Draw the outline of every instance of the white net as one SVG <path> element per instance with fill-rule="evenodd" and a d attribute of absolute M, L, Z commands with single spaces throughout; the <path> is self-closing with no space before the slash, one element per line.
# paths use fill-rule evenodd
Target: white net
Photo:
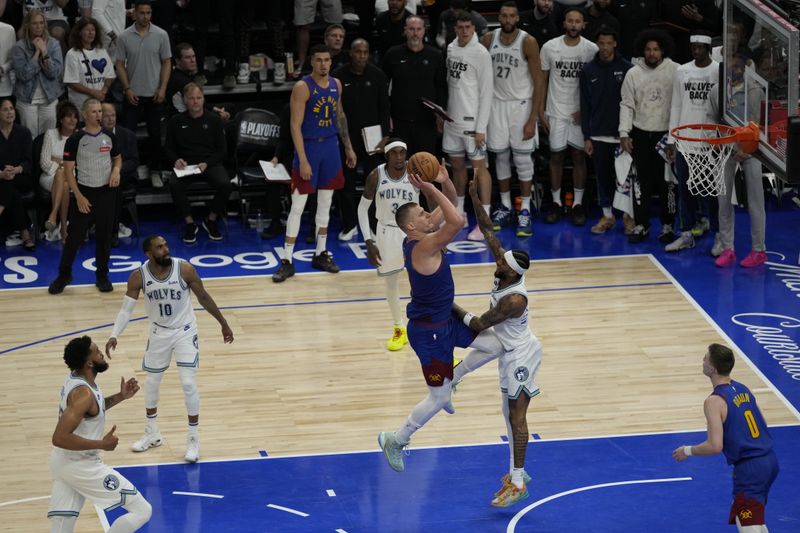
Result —
<path fill-rule="evenodd" d="M 713 138 L 725 137 L 731 133 L 723 127 L 712 127 L 708 129 L 690 128 L 676 128 L 672 133 L 688 137 L 683 139 L 676 137 L 676 147 L 686 160 L 689 172 L 687 184 L 690 193 L 696 196 L 718 196 L 725 193 L 724 167 L 732 152 L 735 142 L 720 144 L 712 144 L 706 141 Z"/>

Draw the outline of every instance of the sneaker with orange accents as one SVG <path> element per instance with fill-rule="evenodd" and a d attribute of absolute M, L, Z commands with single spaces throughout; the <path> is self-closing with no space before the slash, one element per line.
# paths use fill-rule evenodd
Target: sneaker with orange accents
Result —
<path fill-rule="evenodd" d="M 401 349 L 404 345 L 408 343 L 408 339 L 407 335 L 406 328 L 402 326 L 394 326 L 393 334 L 391 338 L 387 341 L 387 349 L 391 351 L 397 351 Z"/>
<path fill-rule="evenodd" d="M 764 264 L 767 260 L 767 256 L 765 252 L 761 251 L 751 250 L 749 254 L 740 262 L 740 265 L 745 268 L 751 268 L 759 266 Z"/>
<path fill-rule="evenodd" d="M 613 215 L 609 217 L 604 216 L 599 219 L 598 223 L 591 228 L 591 233 L 596 234 L 602 234 L 609 230 L 613 229 L 615 225 L 616 220 Z"/>
<path fill-rule="evenodd" d="M 501 478 L 501 482 L 504 486 L 493 495 L 496 497 L 500 495 L 504 489 L 506 485 L 511 485 L 511 473 L 507 473 Z M 526 487 L 529 482 L 530 482 L 532 478 L 527 472 L 523 472 L 523 481 Z"/>
<path fill-rule="evenodd" d="M 529 496 L 525 483 L 521 489 L 510 483 L 503 486 L 499 494 L 497 494 L 491 502 L 491 505 L 495 507 L 507 507 L 515 504 L 522 500 L 527 499 Z"/>

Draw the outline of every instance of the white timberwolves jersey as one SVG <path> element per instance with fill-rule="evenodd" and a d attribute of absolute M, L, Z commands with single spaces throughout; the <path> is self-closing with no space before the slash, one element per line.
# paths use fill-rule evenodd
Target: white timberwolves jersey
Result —
<path fill-rule="evenodd" d="M 59 406 L 59 419 L 67 408 L 67 401 L 70 393 L 76 388 L 82 386 L 88 387 L 92 392 L 97 402 L 99 409 L 98 413 L 95 417 L 87 418 L 83 418 L 73 433 L 78 436 L 91 440 L 102 440 L 105 423 L 105 404 L 104 397 L 99 388 L 92 387 L 85 379 L 72 373 L 70 373 L 61 389 L 61 398 Z M 55 450 L 67 457 L 73 459 L 92 458 L 98 456 L 99 450 L 76 451 L 68 450 L 56 447 Z"/>
<path fill-rule="evenodd" d="M 395 215 L 398 208 L 403 205 L 410 202 L 419 203 L 419 190 L 410 183 L 406 172 L 398 179 L 391 178 L 386 169 L 386 163 L 377 167 L 378 175 L 378 182 L 375 195 L 376 201 L 376 219 L 381 223 L 385 225 L 396 226 Z"/>
<path fill-rule="evenodd" d="M 522 344 L 528 342 L 532 339 L 537 345 L 539 342 L 533 334 L 529 326 L 528 319 L 529 313 L 527 307 L 520 317 L 510 317 L 499 323 L 494 326 L 495 333 L 506 351 L 510 351 Z M 510 294 L 519 293 L 527 299 L 528 296 L 523 277 L 518 282 L 507 287 L 501 290 L 496 289 L 499 283 L 499 279 L 495 278 L 492 292 L 490 298 L 490 305 L 493 309 L 502 298 Z"/>
<path fill-rule="evenodd" d="M 523 44 L 524 40 L 528 35 L 525 31 L 519 30 L 517 37 L 510 45 L 503 44 L 500 39 L 501 29 L 493 30 L 489 51 L 491 56 L 494 75 L 494 98 L 502 100 L 529 100 L 532 96 L 533 82 L 524 53 Z"/>
<path fill-rule="evenodd" d="M 178 329 L 195 322 L 195 316 L 192 305 L 188 286 L 180 275 L 182 259 L 172 258 L 171 269 L 165 278 L 159 280 L 150 272 L 148 259 L 140 268 L 142 277 L 142 288 L 145 298 L 145 306 L 148 317 L 151 322 L 163 328 Z"/>

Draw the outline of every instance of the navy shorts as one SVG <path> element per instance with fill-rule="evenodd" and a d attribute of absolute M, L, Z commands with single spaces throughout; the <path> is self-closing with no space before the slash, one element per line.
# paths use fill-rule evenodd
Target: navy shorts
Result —
<path fill-rule="evenodd" d="M 734 465 L 733 478 L 733 495 L 734 499 L 729 518 L 729 523 L 735 523 L 735 519 L 738 515 L 742 525 L 758 525 L 764 523 L 764 508 L 767 503 L 769 491 L 779 471 L 778 460 L 773 450 L 764 456 L 744 460 Z"/>
<path fill-rule="evenodd" d="M 291 175 L 292 188 L 302 194 L 313 194 L 319 189 L 327 189 L 334 190 L 341 189 L 344 185 L 344 177 L 339 148 L 338 137 L 334 135 L 325 138 L 313 140 L 304 139 L 304 147 L 312 172 L 311 179 L 307 181 L 301 178 L 299 170 L 300 165 L 297 154 L 295 153 Z"/>
<path fill-rule="evenodd" d="M 433 324 L 411 320 L 408 324 L 407 331 L 410 344 L 418 356 L 426 382 L 431 386 L 441 386 L 445 378 L 452 380 L 453 374 L 453 352 L 456 347 L 465 348 L 470 346 L 478 334 L 452 315 L 448 320 Z"/>

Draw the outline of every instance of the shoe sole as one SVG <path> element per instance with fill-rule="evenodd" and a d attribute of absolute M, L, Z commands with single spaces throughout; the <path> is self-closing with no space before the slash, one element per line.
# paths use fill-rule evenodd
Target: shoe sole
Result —
<path fill-rule="evenodd" d="M 189 463 L 197 463 L 199 460 L 199 455 L 196 457 L 191 457 L 187 455 L 185 455 L 184 460 Z"/>
<path fill-rule="evenodd" d="M 389 460 L 389 456 L 384 446 L 385 442 L 385 436 L 389 432 L 381 432 L 378 436 L 378 442 L 379 446 L 383 452 L 389 464 L 390 468 L 397 472 L 402 472 L 404 469 L 404 464 L 401 464 L 399 469 L 392 465 L 391 461 Z"/>
<path fill-rule="evenodd" d="M 159 447 L 160 447 L 163 443 L 161 439 L 159 439 L 159 440 L 151 442 L 147 448 L 142 449 L 138 449 L 133 446 L 131 446 L 131 451 L 138 453 L 141 453 L 146 451 L 152 448 Z"/>
<path fill-rule="evenodd" d="M 526 490 L 526 493 L 522 496 L 512 502 L 504 503 L 500 503 L 502 502 L 495 503 L 494 501 L 490 504 L 494 507 L 500 507 L 498 508 L 508 507 L 516 504 L 528 498 L 529 498 L 529 494 Z"/>

